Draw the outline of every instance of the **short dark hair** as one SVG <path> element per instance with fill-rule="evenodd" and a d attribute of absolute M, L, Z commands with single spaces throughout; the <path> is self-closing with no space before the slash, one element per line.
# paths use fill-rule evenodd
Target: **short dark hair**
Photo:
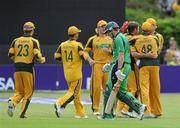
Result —
<path fill-rule="evenodd" d="M 133 21 L 131 22 L 129 22 L 128 29 L 128 33 L 130 34 L 135 30 L 133 29 L 137 29 L 139 25 L 137 22 Z"/>

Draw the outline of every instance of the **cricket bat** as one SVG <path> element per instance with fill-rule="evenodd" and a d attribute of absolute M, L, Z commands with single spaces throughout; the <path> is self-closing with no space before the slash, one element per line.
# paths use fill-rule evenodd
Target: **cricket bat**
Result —
<path fill-rule="evenodd" d="M 114 86 L 113 90 L 111 92 L 109 97 L 105 108 L 105 112 L 106 114 L 110 114 L 114 104 L 116 98 L 117 92 L 118 94 L 118 89 L 120 85 L 120 81 L 118 80 Z"/>
<path fill-rule="evenodd" d="M 140 87 L 139 78 L 139 69 L 137 65 L 135 64 L 133 64 L 134 68 L 134 73 L 136 82 L 136 86 L 137 90 L 135 94 L 135 98 L 138 98 L 140 96 L 141 99 L 140 91 Z"/>

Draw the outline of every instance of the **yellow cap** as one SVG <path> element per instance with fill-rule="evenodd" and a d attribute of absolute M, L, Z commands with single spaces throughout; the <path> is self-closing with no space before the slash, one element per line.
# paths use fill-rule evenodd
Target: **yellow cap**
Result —
<path fill-rule="evenodd" d="M 70 26 L 68 29 L 68 35 L 73 35 L 80 32 L 82 31 L 75 26 Z"/>
<path fill-rule="evenodd" d="M 33 23 L 31 22 L 26 22 L 23 26 L 23 30 L 26 31 L 30 31 L 34 29 L 35 29 L 35 27 Z"/>
<path fill-rule="evenodd" d="M 107 24 L 107 22 L 103 20 L 99 20 L 101 21 L 98 21 L 97 26 L 98 27 L 106 26 Z"/>
<path fill-rule="evenodd" d="M 148 18 L 146 21 L 150 23 L 151 25 L 156 26 L 157 26 L 157 24 L 156 20 L 152 18 Z"/>
<path fill-rule="evenodd" d="M 152 29 L 152 24 L 151 24 L 148 22 L 144 22 L 141 27 L 143 31 L 148 32 L 150 32 Z"/>

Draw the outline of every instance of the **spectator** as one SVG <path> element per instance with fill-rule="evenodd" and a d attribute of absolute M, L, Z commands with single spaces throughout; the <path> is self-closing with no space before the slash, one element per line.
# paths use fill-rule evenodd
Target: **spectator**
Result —
<path fill-rule="evenodd" d="M 180 0 L 177 0 L 177 2 L 175 2 L 172 4 L 172 8 L 176 13 L 176 11 L 180 11 Z"/>
<path fill-rule="evenodd" d="M 169 16 L 174 16 L 175 14 L 174 10 L 172 8 L 172 3 L 176 2 L 173 0 L 160 0 L 159 3 L 161 9 L 163 13 Z"/>
<path fill-rule="evenodd" d="M 175 65 L 173 66 L 179 65 L 180 67 L 180 50 L 178 48 L 176 40 L 175 41 L 174 37 L 171 37 L 169 43 L 169 49 L 166 50 L 166 52 L 164 60 L 166 61 L 167 65 Z"/>

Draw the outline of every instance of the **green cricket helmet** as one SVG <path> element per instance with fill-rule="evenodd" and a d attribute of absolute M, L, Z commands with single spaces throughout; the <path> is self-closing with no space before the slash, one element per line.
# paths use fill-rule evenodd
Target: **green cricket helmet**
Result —
<path fill-rule="evenodd" d="M 108 22 L 107 26 L 105 28 L 105 33 L 109 31 L 111 31 L 116 28 L 119 28 L 119 26 L 116 22 L 112 21 L 110 22 Z"/>

